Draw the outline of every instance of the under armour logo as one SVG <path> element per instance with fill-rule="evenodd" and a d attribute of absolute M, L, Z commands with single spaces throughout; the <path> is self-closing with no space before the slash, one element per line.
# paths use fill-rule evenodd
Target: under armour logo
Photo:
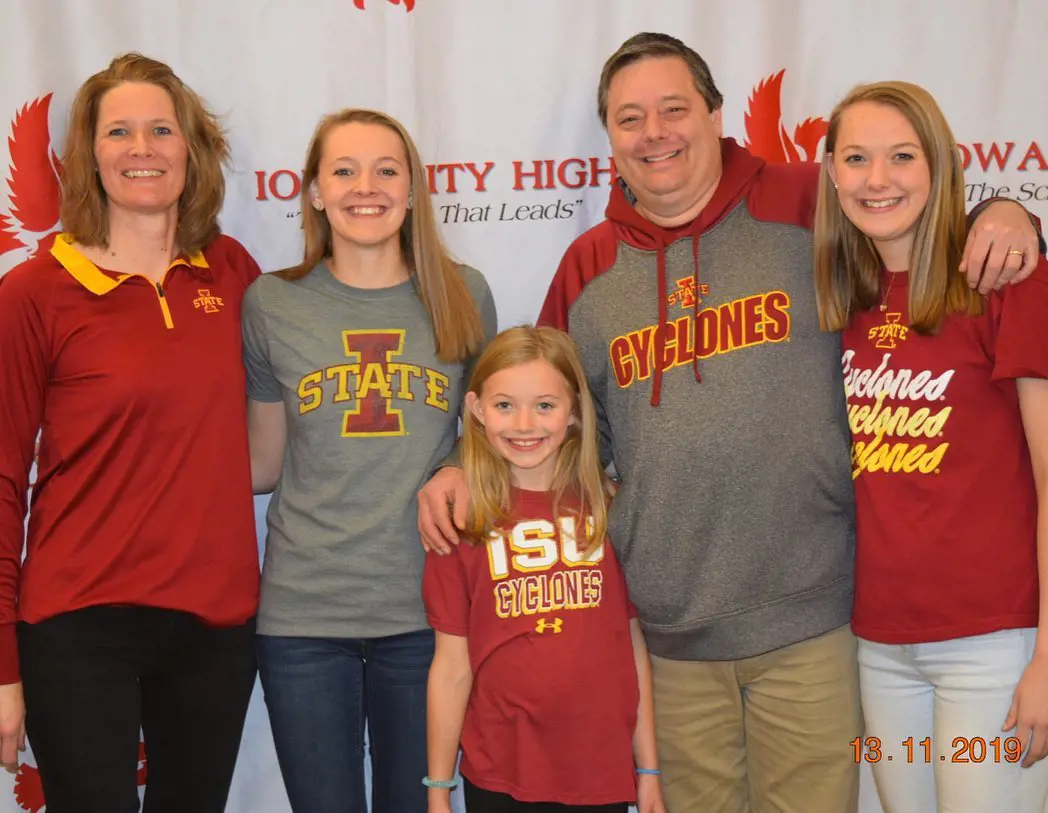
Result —
<path fill-rule="evenodd" d="M 536 624 L 535 631 L 540 634 L 544 634 L 545 631 L 550 629 L 556 634 L 562 632 L 563 620 L 560 618 L 554 618 L 551 622 L 541 618 Z"/>

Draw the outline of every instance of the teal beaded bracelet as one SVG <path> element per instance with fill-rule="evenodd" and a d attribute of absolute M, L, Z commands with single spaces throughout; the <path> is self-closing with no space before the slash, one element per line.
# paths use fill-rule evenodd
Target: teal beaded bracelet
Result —
<path fill-rule="evenodd" d="M 423 785 L 430 788 L 448 789 L 449 790 L 455 789 L 458 785 L 458 781 L 456 779 L 444 780 L 434 780 L 427 776 L 426 776 L 421 779 Z"/>

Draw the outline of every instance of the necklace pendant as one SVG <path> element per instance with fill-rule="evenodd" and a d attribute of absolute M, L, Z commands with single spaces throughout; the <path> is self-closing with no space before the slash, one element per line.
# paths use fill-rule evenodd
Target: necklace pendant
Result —
<path fill-rule="evenodd" d="M 882 312 L 886 312 L 887 308 L 888 307 L 886 303 L 882 303 L 881 305 L 880 303 L 879 310 Z"/>

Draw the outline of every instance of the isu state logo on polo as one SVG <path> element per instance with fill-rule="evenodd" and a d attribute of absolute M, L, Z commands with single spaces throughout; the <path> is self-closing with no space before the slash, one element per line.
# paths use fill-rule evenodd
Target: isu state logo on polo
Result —
<path fill-rule="evenodd" d="M 198 297 L 192 301 L 195 309 L 203 309 L 203 313 L 218 313 L 224 305 L 224 300 L 220 297 L 212 295 L 210 289 L 197 289 Z"/>

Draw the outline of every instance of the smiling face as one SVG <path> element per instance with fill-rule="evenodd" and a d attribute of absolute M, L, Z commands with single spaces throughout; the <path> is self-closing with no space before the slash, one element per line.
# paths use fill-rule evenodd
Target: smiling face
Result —
<path fill-rule="evenodd" d="M 94 141 L 94 153 L 99 179 L 106 194 L 108 207 L 141 214 L 151 214 L 176 210 L 186 183 L 188 148 L 177 118 L 173 100 L 165 89 L 146 82 L 125 82 L 106 92 L 100 99 Z"/>
<path fill-rule="evenodd" d="M 566 437 L 569 427 L 575 424 L 574 399 L 566 379 L 545 359 L 536 359 L 500 370 L 487 378 L 479 395 L 473 392 L 467 393 L 466 404 L 476 420 L 483 426 L 485 434 L 495 451 L 508 462 L 513 483 L 521 488 L 538 491 L 548 490 L 552 487 L 558 452 Z"/>
<path fill-rule="evenodd" d="M 917 133 L 905 115 L 893 106 L 867 101 L 852 104 L 842 113 L 832 156 L 828 156 L 830 174 L 836 185 L 842 211 L 852 224 L 872 240 L 887 268 L 893 271 L 909 270 L 914 240 L 918 224 L 929 199 L 931 188 L 931 174 L 928 160 Z"/>
<path fill-rule="evenodd" d="M 637 198 L 637 208 L 646 217 L 663 226 L 679 225 L 694 218 L 712 195 L 719 181 L 722 170 L 720 139 L 722 134 L 721 110 L 710 112 L 685 61 L 677 56 L 644 58 L 625 66 L 615 74 L 609 85 L 607 127 L 616 168 Z"/>
<path fill-rule="evenodd" d="M 399 232 L 405 220 L 411 185 L 410 165 L 403 142 L 395 131 L 379 124 L 351 122 L 335 126 L 325 137 L 312 201 L 314 205 L 321 204 L 332 230 L 332 240 L 359 246 L 379 246 L 399 239 Z"/>

